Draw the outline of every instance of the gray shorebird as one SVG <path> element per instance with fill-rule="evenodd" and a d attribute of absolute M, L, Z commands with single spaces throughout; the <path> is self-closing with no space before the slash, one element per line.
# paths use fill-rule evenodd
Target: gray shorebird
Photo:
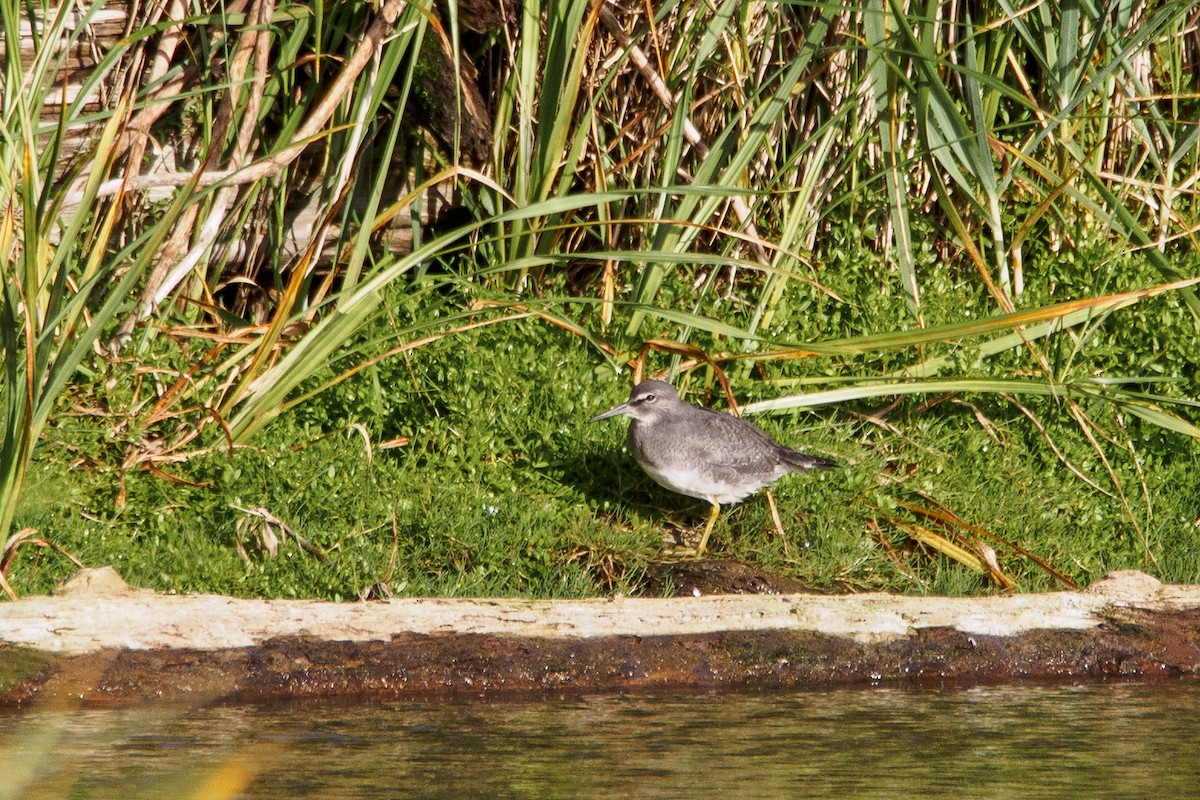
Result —
<path fill-rule="evenodd" d="M 835 467 L 834 461 L 801 453 L 779 444 L 746 420 L 682 401 L 670 383 L 649 379 L 634 387 L 628 401 L 588 420 L 593 422 L 620 415 L 631 417 L 626 442 L 638 464 L 659 484 L 677 493 L 705 500 L 712 506 L 696 554 L 703 554 L 722 504 L 733 504 L 770 485 L 788 473 Z"/>

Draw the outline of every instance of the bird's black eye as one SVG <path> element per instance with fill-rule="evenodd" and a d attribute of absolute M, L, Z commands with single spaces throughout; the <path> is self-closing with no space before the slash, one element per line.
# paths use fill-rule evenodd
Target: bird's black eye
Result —
<path fill-rule="evenodd" d="M 653 403 L 657 400 L 656 395 L 652 394 L 647 394 L 642 398 L 644 402 L 649 403 Z"/>

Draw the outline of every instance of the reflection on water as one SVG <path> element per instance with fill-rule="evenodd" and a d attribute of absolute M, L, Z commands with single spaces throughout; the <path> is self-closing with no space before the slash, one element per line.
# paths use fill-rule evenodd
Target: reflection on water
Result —
<path fill-rule="evenodd" d="M 758 694 L 599 696 L 537 700 L 429 701 L 367 705 L 327 704 L 39 713 L 0 719 L 0 798 L 122 797 L 394 798 L 815 798 L 838 797 L 1069 798 L 1200 797 L 1200 683 L 908 690 L 884 689 Z"/>

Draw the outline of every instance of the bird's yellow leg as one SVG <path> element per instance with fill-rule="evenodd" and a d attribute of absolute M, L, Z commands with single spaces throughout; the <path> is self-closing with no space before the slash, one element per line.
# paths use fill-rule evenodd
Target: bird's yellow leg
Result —
<path fill-rule="evenodd" d="M 703 555 L 706 549 L 707 543 L 720 512 L 720 505 L 713 502 L 706 526 L 695 552 L 697 556 Z"/>
<path fill-rule="evenodd" d="M 782 522 L 778 512 L 777 505 L 769 487 L 765 492 L 769 506 L 773 522 L 776 530 L 780 536 L 782 541 L 785 557 L 791 559 L 791 555 L 786 534 L 783 528 Z"/>

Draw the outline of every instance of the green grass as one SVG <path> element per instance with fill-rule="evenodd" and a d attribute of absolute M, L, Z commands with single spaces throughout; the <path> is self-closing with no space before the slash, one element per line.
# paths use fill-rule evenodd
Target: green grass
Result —
<path fill-rule="evenodd" d="M 630 381 L 588 343 L 553 325 L 530 318 L 464 333 L 376 364 L 282 416 L 249 446 L 211 451 L 150 470 L 120 467 L 134 444 L 165 428 L 136 415 L 83 413 L 78 410 L 135 406 L 131 364 L 117 364 L 108 380 L 82 384 L 60 404 L 37 455 L 16 524 L 32 527 L 89 565 L 111 564 L 136 585 L 177 592 L 219 592 L 247 596 L 353 598 L 384 580 L 393 593 L 410 595 L 574 597 L 639 590 L 647 562 L 660 556 L 662 537 L 703 524 L 706 506 L 662 489 L 643 474 L 624 448 L 625 421 L 586 424 L 588 417 L 625 399 Z M 915 518 L 901 504 L 928 498 L 1004 541 L 992 542 L 1004 571 L 1026 591 L 1055 588 L 1049 574 L 1002 542 L 1025 547 L 1080 584 L 1119 568 L 1141 568 L 1172 582 L 1200 579 L 1200 534 L 1193 525 L 1200 460 L 1195 447 L 1133 417 L 1127 422 L 1143 470 L 1144 494 L 1130 459 L 1113 461 L 1133 514 L 1068 471 L 1064 459 L 1105 487 L 1097 456 L 1060 403 L 1030 401 L 1061 457 L 1057 456 L 1015 405 L 990 394 L 923 407 L 923 397 L 906 398 L 886 415 L 887 429 L 857 416 L 878 409 L 865 401 L 793 414 L 755 417 L 755 421 L 779 441 L 838 460 L 839 469 L 783 479 L 775 490 L 788 541 L 777 536 L 761 494 L 723 512 L 714 533 L 713 554 L 756 562 L 830 590 L 869 589 L 958 594 L 993 590 L 994 582 L 912 541 L 902 524 Z M 252 550 L 248 562 L 237 555 L 239 509 L 263 507 L 323 552 L 322 562 L 286 537 L 275 560 Z M 65 557 L 26 545 L 8 574 L 18 593 L 46 591 L 75 568 Z M 363 349 L 384 349 L 380 333 L 435 306 L 456 307 L 464 300 L 449 289 L 378 322 L 358 340 Z M 815 361 L 776 367 L 769 382 L 750 374 L 735 382 L 744 402 L 820 368 Z M 719 388 L 696 371 L 686 383 L 693 402 L 723 405 Z M 855 306 L 869 326 L 890 311 L 864 302 Z M 165 368 L 183 357 L 164 348 L 156 355 Z M 1148 336 L 1124 327 L 1112 335 Z M 407 445 L 379 449 L 405 436 Z"/>

